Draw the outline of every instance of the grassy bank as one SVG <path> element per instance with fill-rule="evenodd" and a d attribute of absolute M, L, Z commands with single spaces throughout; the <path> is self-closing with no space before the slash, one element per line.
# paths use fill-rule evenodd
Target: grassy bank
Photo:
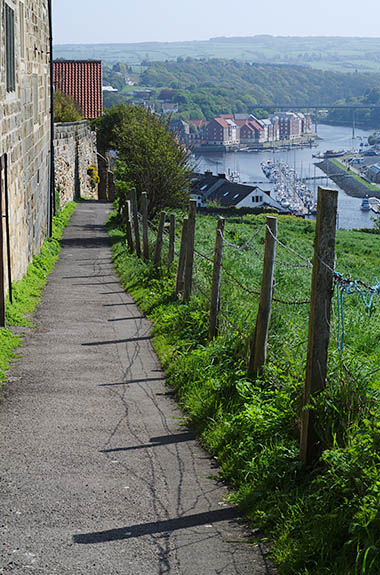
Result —
<path fill-rule="evenodd" d="M 370 191 L 374 191 L 379 192 L 380 188 L 377 186 L 368 182 L 357 174 L 351 170 L 350 169 L 349 175 L 356 180 L 362 184 Z M 343 170 L 347 173 L 347 166 L 346 166 L 341 162 L 335 158 L 330 158 L 329 160 L 333 163 L 339 168 Z"/>
<path fill-rule="evenodd" d="M 233 487 L 233 499 L 238 502 L 255 527 L 260 526 L 271 542 L 272 554 L 281 574 L 290 575 L 376 575 L 380 561 L 380 455 L 379 389 L 380 385 L 380 343 L 379 296 L 375 297 L 371 311 L 366 309 L 359 295 L 347 296 L 344 303 L 345 353 L 338 352 L 335 339 L 342 331 L 342 320 L 338 321 L 335 305 L 333 311 L 327 389 L 313 402 L 324 452 L 318 467 L 309 472 L 301 471 L 298 451 L 300 407 L 304 381 L 309 307 L 305 302 L 310 298 L 311 271 L 304 260 L 295 256 L 287 247 L 310 259 L 313 253 L 314 223 L 289 217 L 279 217 L 279 238 L 286 248 L 279 245 L 276 257 L 276 286 L 268 348 L 268 363 L 261 378 L 249 381 L 246 372 L 248 339 L 255 322 L 261 278 L 265 216 L 245 216 L 240 223 L 227 219 L 225 235 L 231 245 L 225 247 L 224 263 L 231 276 L 224 275 L 222 286 L 222 319 L 219 337 L 211 343 L 207 342 L 209 293 L 212 265 L 207 259 L 196 257 L 194 293 L 187 306 L 174 298 L 175 277 L 163 266 L 159 274 L 127 251 L 123 233 L 112 219 L 109 230 L 114 240 L 114 263 L 124 287 L 133 295 L 140 307 L 154 322 L 154 344 L 184 412 L 197 429 L 203 443 L 218 459 L 221 476 Z M 378 273 L 378 255 L 380 240 L 378 236 L 341 230 L 337 237 L 337 268 L 342 274 L 371 284 Z M 212 252 L 215 239 L 215 218 L 203 216 L 197 219 L 196 246 L 198 251 L 205 254 Z"/>
<path fill-rule="evenodd" d="M 32 263 L 28 267 L 27 272 L 23 279 L 13 284 L 13 302 L 11 306 L 9 299 L 6 303 L 6 324 L 11 327 L 31 326 L 31 321 L 29 316 L 34 310 L 40 300 L 47 277 L 52 270 L 59 256 L 60 246 L 60 241 L 64 229 L 68 222 L 76 206 L 76 202 L 71 202 L 56 216 L 53 219 L 53 230 L 52 237 L 45 240 L 39 255 L 34 256 Z M 5 381 L 5 371 L 9 368 L 9 363 L 15 356 L 13 351 L 20 343 L 22 338 L 14 334 L 11 329 L 0 329 L 0 385 Z"/>

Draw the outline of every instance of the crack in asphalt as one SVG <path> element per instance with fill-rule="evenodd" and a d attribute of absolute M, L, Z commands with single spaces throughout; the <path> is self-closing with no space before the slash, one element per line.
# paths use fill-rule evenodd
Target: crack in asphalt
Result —
<path fill-rule="evenodd" d="M 15 388 L 0 406 L 0 432 L 4 438 L 0 454 L 0 574 L 25 575 L 25 570 L 58 575 L 194 575 L 269 575 L 273 572 L 264 547 L 237 543 L 247 537 L 247 528 L 239 521 L 236 509 L 225 503 L 226 488 L 210 476 L 212 462 L 199 445 L 191 431 L 179 423 L 181 415 L 168 388 L 151 340 L 151 326 L 122 288 L 112 269 L 111 244 L 104 227 L 109 206 L 87 201 L 78 207 L 65 233 L 60 260 L 48 283 L 43 302 L 37 312 L 38 333 L 31 333 L 25 340 L 22 359 L 17 360 L 12 374 Z M 17 498 L 17 515 L 9 508 Z"/>

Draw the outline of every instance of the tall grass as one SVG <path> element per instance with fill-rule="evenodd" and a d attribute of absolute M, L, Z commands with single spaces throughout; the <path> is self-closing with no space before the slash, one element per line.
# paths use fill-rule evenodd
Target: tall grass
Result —
<path fill-rule="evenodd" d="M 9 297 L 6 303 L 6 325 L 12 327 L 26 327 L 31 325 L 30 315 L 34 310 L 40 300 L 48 275 L 52 270 L 59 256 L 61 236 L 78 202 L 70 202 L 53 220 L 52 237 L 46 239 L 39 254 L 34 256 L 32 262 L 28 267 L 27 272 L 23 279 L 13 284 L 13 304 L 9 303 Z M 0 329 L 0 387 L 5 379 L 5 373 L 9 366 L 9 362 L 16 357 L 13 350 L 21 343 L 22 337 L 13 333 L 12 329 Z"/>
<path fill-rule="evenodd" d="M 163 265 L 159 273 L 127 252 L 123 233 L 112 220 L 109 231 L 114 237 L 114 263 L 123 283 L 154 323 L 154 341 L 168 377 L 187 416 L 197 427 L 202 443 L 218 458 L 220 474 L 233 488 L 232 499 L 240 505 L 255 526 L 260 526 L 270 539 L 272 554 L 282 574 L 341 575 L 378 574 L 380 562 L 380 455 L 379 391 L 380 387 L 380 341 L 379 296 L 375 297 L 372 309 L 367 311 L 358 295 L 348 296 L 344 303 L 346 339 L 344 354 L 336 348 L 337 318 L 333 307 L 327 388 L 313 402 L 324 453 L 315 470 L 306 472 L 301 469 L 298 450 L 300 409 L 304 380 L 309 306 L 274 302 L 268 346 L 268 362 L 261 377 L 253 381 L 248 379 L 246 369 L 248 338 L 254 326 L 259 296 L 245 291 L 224 274 L 222 289 L 222 318 L 219 337 L 209 344 L 207 338 L 209 305 L 206 296 L 210 289 L 211 262 L 196 256 L 196 279 L 193 296 L 186 306 L 174 297 L 175 278 Z M 225 236 L 228 241 L 242 247 L 256 230 L 258 234 L 249 250 L 225 246 L 224 267 L 251 292 L 258 292 L 261 280 L 264 238 L 264 216 L 246 216 L 241 221 L 227 220 Z M 371 284 L 379 273 L 379 236 L 339 230 L 337 238 L 337 270 L 346 276 Z M 277 246 L 275 299 L 288 302 L 303 301 L 310 299 L 311 271 L 302 260 L 283 247 Z M 308 259 L 313 255 L 314 223 L 289 217 L 279 217 L 279 240 Z M 214 245 L 216 221 L 210 217 L 198 217 L 195 248 L 204 254 L 211 253 Z"/>

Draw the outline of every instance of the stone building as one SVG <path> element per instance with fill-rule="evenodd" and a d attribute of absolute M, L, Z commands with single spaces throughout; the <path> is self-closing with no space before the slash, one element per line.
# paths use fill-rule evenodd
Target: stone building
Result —
<path fill-rule="evenodd" d="M 0 7 L 0 114 L 1 122 L 0 145 L 0 157 L 7 155 L 7 168 L 9 210 L 9 255 L 7 251 L 7 227 L 3 225 L 1 248 L 3 261 L 7 264 L 10 260 L 13 281 L 20 279 L 25 272 L 34 254 L 39 252 L 43 241 L 49 232 L 50 216 L 50 165 L 51 135 L 50 92 L 50 0 L 2 0 Z M 4 168 L 1 172 L 2 184 L 2 214 L 5 209 Z M 5 265 L 3 281 L 7 287 L 7 265 Z"/>

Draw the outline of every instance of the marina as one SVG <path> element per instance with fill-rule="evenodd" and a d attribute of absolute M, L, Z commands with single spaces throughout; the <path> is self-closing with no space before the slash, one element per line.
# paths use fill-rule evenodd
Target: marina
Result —
<path fill-rule="evenodd" d="M 262 170 L 269 181 L 274 184 L 274 194 L 275 198 L 281 205 L 285 209 L 290 211 L 295 215 L 304 216 L 316 214 L 316 206 L 314 193 L 304 182 L 294 168 L 290 167 L 284 160 L 276 161 L 267 160 L 266 162 L 262 162 Z"/>
<path fill-rule="evenodd" d="M 313 158 L 313 154 L 319 153 L 323 154 L 333 150 L 344 150 L 349 151 L 356 150 L 360 147 L 360 143 L 365 141 L 374 131 L 357 129 L 356 138 L 352 138 L 352 129 L 348 127 L 324 125 L 318 125 L 317 148 L 308 147 L 280 152 L 263 151 L 252 154 L 222 153 L 217 154 L 199 155 L 195 157 L 196 170 L 202 172 L 210 170 L 215 174 L 233 172 L 235 176 L 239 174 L 240 183 L 254 185 L 276 198 L 275 182 L 271 182 L 265 175 L 261 165 L 269 161 L 275 163 L 284 162 L 297 173 L 297 177 L 308 187 L 314 200 L 317 196 L 318 186 L 328 187 L 338 190 L 338 227 L 346 229 L 371 228 L 374 224 L 373 220 L 380 211 L 379 206 L 369 197 L 371 209 L 367 211 L 361 209 L 362 199 L 348 195 L 321 170 L 315 165 L 322 160 Z M 311 214 L 306 216 L 311 218 L 316 217 Z"/>

